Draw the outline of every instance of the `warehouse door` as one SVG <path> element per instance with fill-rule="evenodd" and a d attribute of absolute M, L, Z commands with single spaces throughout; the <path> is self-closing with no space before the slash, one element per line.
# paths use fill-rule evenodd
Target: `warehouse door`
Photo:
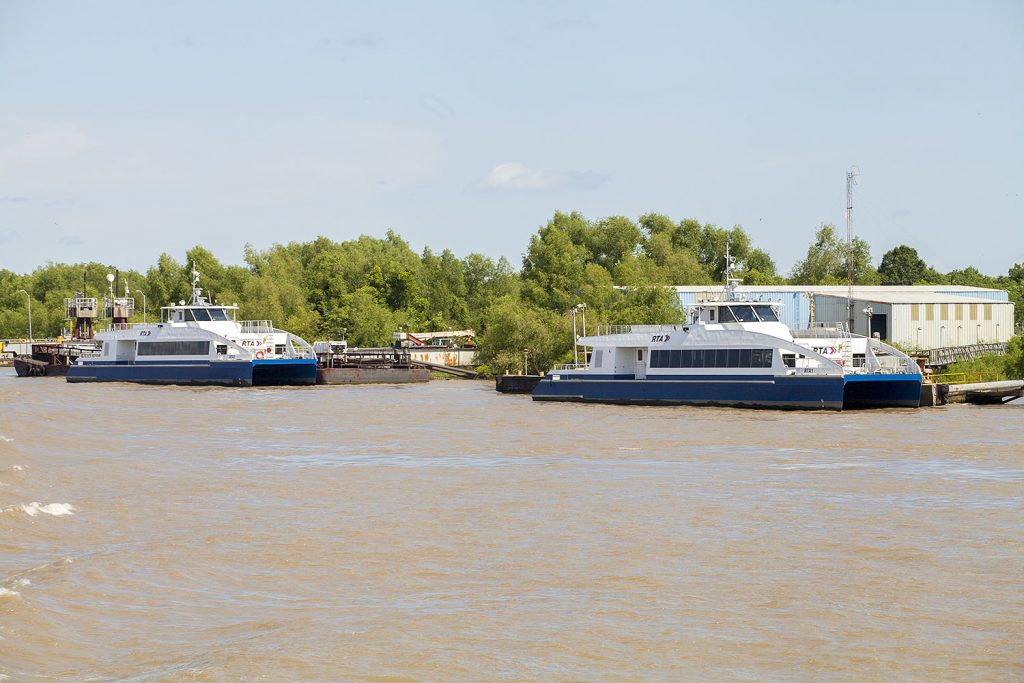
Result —
<path fill-rule="evenodd" d="M 877 332 L 882 339 L 888 339 L 888 314 L 873 314 L 870 319 L 871 330 L 870 331 L 872 337 Z"/>

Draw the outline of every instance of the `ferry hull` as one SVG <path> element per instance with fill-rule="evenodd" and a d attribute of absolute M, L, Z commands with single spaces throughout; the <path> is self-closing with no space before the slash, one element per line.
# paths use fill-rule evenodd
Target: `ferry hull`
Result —
<path fill-rule="evenodd" d="M 315 384 L 317 379 L 317 362 L 315 358 L 308 359 L 276 359 L 256 360 L 252 361 L 252 386 L 278 386 L 311 385 Z"/>
<path fill-rule="evenodd" d="M 573 401 L 649 405 L 713 405 L 762 408 L 843 410 L 844 384 L 843 376 L 745 376 L 727 375 L 696 378 L 620 379 L 580 379 L 564 376 L 555 381 L 549 373 L 535 388 L 532 395 L 534 400 Z"/>
<path fill-rule="evenodd" d="M 70 366 L 65 379 L 70 383 L 91 382 L 122 382 L 170 385 L 198 385 L 251 386 L 253 371 L 251 364 L 243 362 L 173 362 L 133 363 L 93 361 L 85 364 Z"/>
<path fill-rule="evenodd" d="M 844 408 L 851 409 L 868 408 L 907 407 L 916 408 L 920 406 L 922 375 L 847 375 L 844 390 Z"/>

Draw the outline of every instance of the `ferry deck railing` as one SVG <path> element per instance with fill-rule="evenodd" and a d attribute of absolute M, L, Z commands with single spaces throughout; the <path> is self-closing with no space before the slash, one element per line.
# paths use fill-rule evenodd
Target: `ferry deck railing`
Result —
<path fill-rule="evenodd" d="M 565 363 L 563 364 L 557 364 L 553 369 L 553 371 L 563 371 L 585 369 L 589 368 L 589 363 Z"/>
<path fill-rule="evenodd" d="M 276 331 L 271 320 L 243 320 L 238 322 L 241 328 L 242 334 L 268 334 Z"/>
<path fill-rule="evenodd" d="M 113 331 L 156 327 L 159 323 L 151 322 L 136 322 L 132 323 L 110 323 L 107 328 L 107 331 Z"/>
<path fill-rule="evenodd" d="M 680 325 L 598 325 L 596 328 L 596 336 L 601 336 L 619 334 L 645 334 L 677 329 Z"/>

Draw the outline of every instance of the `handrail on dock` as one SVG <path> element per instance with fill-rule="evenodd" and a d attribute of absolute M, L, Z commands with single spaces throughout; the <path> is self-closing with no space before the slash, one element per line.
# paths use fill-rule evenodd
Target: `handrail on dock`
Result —
<path fill-rule="evenodd" d="M 1001 381 L 1000 373 L 992 371 L 977 372 L 941 373 L 928 376 L 928 380 L 934 384 L 952 385 L 982 383 L 987 382 L 996 382 Z"/>

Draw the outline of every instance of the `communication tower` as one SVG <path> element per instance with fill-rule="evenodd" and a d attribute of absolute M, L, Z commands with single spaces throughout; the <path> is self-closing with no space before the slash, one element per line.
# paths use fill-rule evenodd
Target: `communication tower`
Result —
<path fill-rule="evenodd" d="M 853 296 L 853 186 L 859 183 L 859 170 L 857 166 L 853 166 L 847 171 L 846 178 L 847 194 L 846 217 L 847 241 L 848 300 L 848 313 L 847 320 L 850 332 L 852 332 L 854 323 Z"/>

